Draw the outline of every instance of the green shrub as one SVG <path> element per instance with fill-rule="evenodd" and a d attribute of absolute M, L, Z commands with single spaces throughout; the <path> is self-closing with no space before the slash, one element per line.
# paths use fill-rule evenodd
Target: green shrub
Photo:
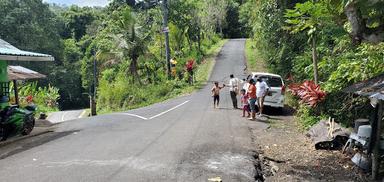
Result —
<path fill-rule="evenodd" d="M 37 82 L 27 82 L 27 83 L 20 85 L 18 85 L 19 90 L 18 92 L 19 96 L 20 106 L 24 107 L 28 105 L 29 104 L 27 100 L 28 96 L 32 98 L 32 102 L 37 105 L 38 112 L 45 112 L 43 113 L 49 112 L 58 111 L 58 106 L 57 102 L 60 97 L 59 90 L 59 89 L 50 85 L 47 86 L 49 87 L 41 87 L 37 86 Z M 11 97 L 14 97 L 13 92 L 13 84 L 11 84 Z"/>
<path fill-rule="evenodd" d="M 319 121 L 321 117 L 317 116 L 313 108 L 310 107 L 306 105 L 302 104 L 301 104 L 297 110 L 296 117 L 299 120 L 297 120 L 302 128 L 306 130 Z"/>

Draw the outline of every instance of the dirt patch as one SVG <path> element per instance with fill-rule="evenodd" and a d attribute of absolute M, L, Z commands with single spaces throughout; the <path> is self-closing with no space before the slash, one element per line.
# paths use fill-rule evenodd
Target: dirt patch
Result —
<path fill-rule="evenodd" d="M 250 125 L 255 143 L 259 146 L 260 160 L 262 161 L 262 165 L 265 181 L 369 181 L 368 177 L 350 161 L 350 157 L 343 154 L 339 151 L 315 150 L 315 148 L 311 142 L 302 131 L 299 131 L 298 127 L 294 120 L 293 116 L 288 115 L 286 116 L 271 116 L 269 119 L 269 127 L 266 129 L 261 128 L 256 125 Z"/>

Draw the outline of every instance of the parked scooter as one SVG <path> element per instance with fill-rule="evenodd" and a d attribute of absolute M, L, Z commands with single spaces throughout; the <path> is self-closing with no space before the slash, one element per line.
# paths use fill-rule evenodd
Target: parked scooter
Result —
<path fill-rule="evenodd" d="M 27 106 L 24 108 L 20 108 L 16 105 L 17 106 L 8 106 L 3 109 L 0 113 L 1 120 L 0 121 L 0 141 L 4 141 L 8 138 L 12 136 L 19 135 L 19 134 L 26 135 L 30 134 L 33 129 L 35 125 L 35 116 L 36 106 L 32 105 Z"/>

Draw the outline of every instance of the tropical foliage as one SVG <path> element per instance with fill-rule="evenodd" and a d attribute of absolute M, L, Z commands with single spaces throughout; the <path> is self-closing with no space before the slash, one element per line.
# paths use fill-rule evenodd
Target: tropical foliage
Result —
<path fill-rule="evenodd" d="M 195 0 L 177 1 L 168 1 L 169 17 L 168 27 L 169 31 L 171 55 L 178 63 L 176 67 L 176 75 L 169 81 L 165 57 L 165 43 L 163 29 L 163 8 L 160 1 L 134 1 L 112 0 L 107 7 L 82 7 L 72 6 L 68 7 L 44 3 L 40 0 L 31 0 L 21 1 L 5 0 L 0 2 L 0 27 L 0 37 L 21 49 L 51 54 L 55 57 L 55 63 L 24 63 L 23 65 L 47 75 L 49 79 L 40 81 L 37 86 L 49 87 L 51 85 L 59 89 L 60 97 L 58 101 L 60 109 L 74 109 L 88 106 L 89 96 L 93 91 L 94 76 L 96 79 L 98 109 L 103 111 L 120 110 L 128 109 L 155 102 L 176 95 L 183 90 L 189 90 L 187 82 L 191 78 L 190 73 L 185 67 L 189 60 L 195 60 L 194 68 L 198 68 L 194 73 L 197 78 L 203 78 L 197 74 L 206 75 L 202 70 L 209 71 L 210 64 L 205 64 L 205 57 L 209 55 L 212 48 L 220 48 L 216 45 L 222 45 L 221 37 L 230 37 L 233 33 L 231 26 L 238 22 L 238 18 L 228 19 L 227 12 L 236 13 L 240 3 L 232 0 L 218 1 Z M 95 77 L 93 65 L 95 60 L 97 68 Z M 198 69 L 203 61 L 203 69 Z"/>
<path fill-rule="evenodd" d="M 384 73 L 383 35 L 384 35 L 383 23 L 384 14 L 383 9 L 378 7 L 382 6 L 382 1 L 370 1 L 355 0 L 349 1 L 335 0 L 301 1 L 291 0 L 287 1 L 269 0 L 248 0 L 242 5 L 240 17 L 245 17 L 247 25 L 251 27 L 252 40 L 250 42 L 271 71 L 290 78 L 291 82 L 300 83 L 306 80 L 317 80 L 319 85 L 326 93 L 324 100 L 318 103 L 316 107 L 310 107 L 306 104 L 296 105 L 298 119 L 307 127 L 317 122 L 321 118 L 334 117 L 338 121 L 350 126 L 355 118 L 369 117 L 370 112 L 367 99 L 344 93 L 343 89 L 349 85 L 375 76 Z M 304 85 L 292 85 L 297 91 Z"/>
<path fill-rule="evenodd" d="M 289 85 L 289 89 L 293 96 L 295 96 L 299 97 L 302 103 L 305 104 L 306 104 L 312 107 L 316 107 L 318 103 L 319 103 L 325 99 L 326 94 L 325 92 L 321 90 L 320 85 L 315 84 L 313 81 L 304 81 L 303 83 L 299 84 L 291 84 Z"/>
<path fill-rule="evenodd" d="M 59 90 L 59 89 L 49 85 L 46 87 L 39 87 L 36 82 L 29 82 L 31 83 L 27 83 L 19 85 L 18 84 L 19 89 L 18 90 L 20 106 L 24 107 L 30 104 L 34 104 L 37 105 L 37 110 L 40 112 L 45 112 L 43 113 L 54 111 L 58 111 L 58 104 L 57 102 L 60 97 Z M 14 85 L 12 83 L 10 89 L 13 90 Z M 11 96 L 12 99 L 14 99 L 14 96 L 12 91 L 11 91 L 12 95 Z M 14 100 L 10 102 L 15 102 Z"/>

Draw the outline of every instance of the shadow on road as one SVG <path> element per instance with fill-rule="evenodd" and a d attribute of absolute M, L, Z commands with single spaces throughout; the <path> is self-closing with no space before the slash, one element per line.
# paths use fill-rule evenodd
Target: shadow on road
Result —
<path fill-rule="evenodd" d="M 216 109 L 223 110 L 239 110 L 241 109 L 228 108 L 223 107 L 219 107 Z"/>
<path fill-rule="evenodd" d="M 294 114 L 294 110 L 291 108 L 287 107 L 287 106 L 282 109 L 276 108 L 265 106 L 263 113 L 270 116 L 292 116 Z"/>
<path fill-rule="evenodd" d="M 19 153 L 30 149 L 44 144 L 52 141 L 69 135 L 76 132 L 79 132 L 79 130 L 70 130 L 72 131 L 58 132 L 50 132 L 39 136 L 33 137 L 27 140 L 19 141 L 13 144 L 7 145 L 0 147 L 0 160 L 4 159 L 8 157 Z"/>

